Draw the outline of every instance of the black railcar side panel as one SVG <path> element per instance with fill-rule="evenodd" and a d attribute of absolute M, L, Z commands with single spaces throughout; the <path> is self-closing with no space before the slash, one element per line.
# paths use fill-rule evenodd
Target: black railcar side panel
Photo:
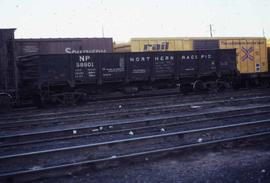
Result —
<path fill-rule="evenodd" d="M 151 54 L 146 52 L 141 52 L 143 53 L 131 53 L 127 54 L 126 58 L 126 62 L 128 62 L 128 66 L 127 70 L 128 74 L 128 80 L 133 81 L 147 81 L 150 79 L 151 73 L 151 66 L 153 61 L 151 57 Z"/>
<path fill-rule="evenodd" d="M 71 70 L 71 63 L 70 56 L 68 55 L 50 55 L 52 56 L 47 55 L 43 55 L 39 61 L 39 81 L 41 85 L 47 84 L 51 85 L 64 84 L 74 85 L 72 81 L 73 81 Z"/>
<path fill-rule="evenodd" d="M 176 57 L 177 55 L 178 69 L 177 67 L 179 75 L 180 78 L 185 77 L 195 77 L 195 75 L 197 71 L 197 63 L 194 56 L 194 52 L 188 51 L 184 51 L 186 52 L 181 52 L 177 53 Z"/>
<path fill-rule="evenodd" d="M 0 92 L 2 92 L 15 91 L 17 87 L 16 78 L 16 68 L 15 61 L 14 42 L 14 33 L 15 29 L 0 29 Z"/>
<path fill-rule="evenodd" d="M 101 66 L 102 78 L 102 82 L 117 82 L 124 81 L 125 79 L 125 55 L 123 54 L 103 54 L 99 56 L 100 58 Z"/>
<path fill-rule="evenodd" d="M 171 79 L 178 78 L 206 76 L 221 72 L 231 72 L 236 70 L 235 55 L 235 50 L 198 50 L 194 51 L 162 52 L 123 53 L 109 53 L 99 54 L 95 53 L 91 54 L 73 54 L 51 55 L 41 55 L 39 60 L 37 62 L 40 64 L 39 69 L 39 83 L 68 83 L 73 87 L 78 84 L 101 84 L 105 82 L 120 82 L 127 81 L 132 82 L 165 79 Z M 24 64 L 27 65 L 29 61 Z"/>
<path fill-rule="evenodd" d="M 209 76 L 215 74 L 217 71 L 218 62 L 217 64 L 218 56 L 218 50 L 198 50 L 196 51 L 188 51 L 178 52 L 177 54 L 178 68 L 180 76 L 181 77 L 194 77 Z"/>
<path fill-rule="evenodd" d="M 157 53 L 152 55 L 154 62 L 154 66 L 153 70 L 154 70 L 155 79 L 172 79 L 175 75 L 175 65 L 176 61 L 175 52 L 159 52 Z"/>
<path fill-rule="evenodd" d="M 73 75 L 75 82 L 75 86 L 78 82 L 78 84 L 95 84 L 98 82 L 99 70 L 99 58 L 98 54 L 72 54 L 71 56 L 70 54 L 72 65 L 73 66 L 71 69 L 74 76 Z"/>
<path fill-rule="evenodd" d="M 236 55 L 236 49 L 226 49 L 222 50 L 218 50 L 218 57 L 217 62 L 218 60 L 218 71 L 220 75 L 224 75 L 222 74 L 228 75 L 232 75 L 237 73 Z"/>
<path fill-rule="evenodd" d="M 217 63 L 216 63 L 218 58 L 217 55 L 218 55 L 218 51 L 216 50 L 211 50 L 205 51 L 207 50 L 203 50 L 201 51 L 200 52 L 198 61 L 197 59 L 198 65 L 198 76 L 208 76 L 214 74 L 216 74 L 217 70 Z"/>

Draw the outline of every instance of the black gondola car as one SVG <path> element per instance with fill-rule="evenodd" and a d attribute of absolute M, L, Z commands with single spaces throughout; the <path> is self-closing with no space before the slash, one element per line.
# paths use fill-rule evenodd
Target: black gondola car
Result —
<path fill-rule="evenodd" d="M 28 91 L 28 95 L 36 96 L 41 101 L 58 101 L 64 103 L 70 101 L 74 102 L 84 96 L 90 96 L 98 91 L 124 90 L 129 91 L 136 91 L 142 88 L 152 86 L 169 85 L 173 86 L 180 85 L 182 89 L 191 88 L 195 89 L 210 88 L 213 84 L 225 86 L 224 83 L 228 85 L 237 72 L 236 65 L 236 53 L 235 49 L 220 50 L 206 50 L 186 51 L 164 52 L 113 53 L 54 55 L 36 55 L 19 58 L 18 65 L 20 72 L 20 86 L 24 86 L 24 90 Z"/>

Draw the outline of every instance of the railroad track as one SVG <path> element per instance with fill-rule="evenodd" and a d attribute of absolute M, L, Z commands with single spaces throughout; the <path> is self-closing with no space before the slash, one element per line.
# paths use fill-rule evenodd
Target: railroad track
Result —
<path fill-rule="evenodd" d="M 116 110 L 128 108 L 134 108 L 144 106 L 154 106 L 167 104 L 172 104 L 182 102 L 192 102 L 200 100 L 209 100 L 209 98 L 214 99 L 228 99 L 233 97 L 237 98 L 246 97 L 266 95 L 270 92 L 267 90 L 255 89 L 257 90 L 243 90 L 235 92 L 236 91 L 228 91 L 224 93 L 210 94 L 204 94 L 196 95 L 184 96 L 180 94 L 174 94 L 157 96 L 132 98 L 126 99 L 119 99 L 102 101 L 92 102 L 87 105 L 80 106 L 72 108 L 70 107 L 47 109 L 39 109 L 41 110 L 30 108 L 26 111 L 14 112 L 5 114 L 1 114 L 0 119 L 0 124 L 2 120 L 2 122 L 13 121 L 20 118 L 27 119 L 36 118 L 55 117 L 72 113 L 73 114 L 82 114 L 85 112 L 94 112 L 108 110 Z"/>
<path fill-rule="evenodd" d="M 180 94 L 178 89 L 161 89 L 158 91 L 149 91 L 143 92 L 136 94 L 137 93 L 133 94 L 122 95 L 122 97 L 121 98 L 119 94 L 114 94 L 98 95 L 94 96 L 90 101 L 78 108 L 87 108 L 101 104 L 108 103 L 124 101 L 129 100 L 136 101 L 151 98 L 149 99 L 161 98 L 162 96 L 166 97 L 173 96 L 182 96 L 182 94 Z M 31 105 L 27 107 L 18 107 L 11 111 L 6 113 L 4 113 L 0 114 L 6 118 L 12 117 L 12 114 L 21 115 L 29 114 L 30 115 L 36 115 L 36 113 L 40 113 L 40 112 L 44 113 L 44 111 L 48 111 L 49 114 L 62 111 L 66 111 L 62 109 L 68 109 L 72 111 L 71 107 L 69 106 L 49 106 L 48 105 L 49 109 L 39 109 Z"/>
<path fill-rule="evenodd" d="M 232 124 L 181 131 L 163 134 L 147 136 L 129 139 L 120 140 L 84 145 L 70 147 L 36 152 L 4 156 L 0 157 L 0 178 L 4 181 L 19 181 L 26 179 L 40 178 L 45 175 L 58 175 L 66 171 L 73 172 L 78 168 L 81 170 L 82 166 L 94 166 L 96 169 L 98 162 L 109 166 L 111 160 L 119 160 L 127 158 L 127 157 L 132 159 L 141 156 L 151 156 L 151 154 L 169 152 L 187 148 L 191 148 L 206 145 L 251 138 L 265 136 L 270 136 L 270 120 L 250 121 Z"/>
<path fill-rule="evenodd" d="M 132 109 L 128 110 L 116 111 L 109 111 L 94 113 L 88 113 L 77 115 L 72 115 L 56 117 L 45 118 L 39 119 L 23 120 L 13 121 L 4 123 L 0 123 L 0 127 L 4 131 L 0 132 L 1 136 L 5 135 L 9 135 L 15 133 L 25 133 L 30 130 L 33 131 L 45 130 L 53 127 L 54 129 L 67 127 L 78 128 L 81 126 L 92 124 L 93 125 L 97 124 L 102 125 L 108 123 L 108 121 L 112 122 L 116 122 L 120 120 L 126 120 L 130 118 L 139 117 L 144 118 L 148 116 L 159 115 L 166 115 L 183 114 L 196 111 L 197 112 L 204 110 L 209 110 L 210 108 L 214 108 L 211 110 L 219 110 L 219 107 L 233 106 L 236 107 L 240 105 L 249 105 L 259 103 L 266 103 L 270 101 L 270 96 L 258 96 L 260 97 L 245 98 L 222 100 L 212 100 L 200 102 L 196 102 L 180 104 L 176 104 L 164 106 L 159 106 L 139 108 Z"/>
<path fill-rule="evenodd" d="M 44 131 L 37 133 L 17 134 L 19 135 L 4 136 L 0 137 L 0 156 L 14 153 L 18 153 L 43 149 L 50 148 L 71 146 L 76 144 L 91 143 L 121 139 L 128 138 L 132 138 L 135 136 L 156 134 L 176 130 L 180 130 L 204 126 L 218 125 L 235 123 L 236 122 L 241 122 L 241 120 L 256 119 L 270 119 L 270 105 L 261 105 L 263 106 L 249 107 L 244 107 L 240 109 L 226 110 L 215 112 L 206 112 L 184 115 L 178 115 L 167 117 L 166 116 L 153 119 L 143 120 L 134 120 L 123 123 L 107 124 L 103 126 L 87 126 L 79 128 L 73 128 L 50 131 Z M 228 121 L 233 119 L 235 121 Z"/>
<path fill-rule="evenodd" d="M 266 92 L 257 92 L 253 93 L 239 93 L 233 97 L 217 95 L 210 99 L 197 102 L 187 96 L 186 103 L 176 102 L 169 102 L 162 106 L 163 99 L 153 99 L 159 106 L 144 107 L 141 103 L 127 110 L 106 110 L 99 112 L 87 113 L 87 111 L 75 111 L 75 115 L 60 111 L 57 115 L 50 118 L 46 115 L 37 118 L 22 120 L 11 120 L 6 123 L 0 122 L 0 127 L 5 131 L 0 133 L 0 182 L 18 182 L 35 180 L 50 176 L 54 177 L 74 173 L 84 169 L 100 169 L 128 162 L 143 161 L 166 155 L 171 153 L 175 153 L 213 146 L 217 146 L 228 143 L 264 140 L 270 138 L 270 95 Z M 176 99 L 172 96 L 171 100 Z"/>

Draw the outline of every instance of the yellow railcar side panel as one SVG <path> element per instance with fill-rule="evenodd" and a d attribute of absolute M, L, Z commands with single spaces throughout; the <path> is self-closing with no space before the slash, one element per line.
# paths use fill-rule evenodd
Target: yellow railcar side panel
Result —
<path fill-rule="evenodd" d="M 168 49 L 164 49 L 161 51 L 175 51 L 176 47 L 176 41 L 174 40 L 166 40 L 162 42 L 164 43 L 163 44 L 166 44 L 164 45 L 168 44 Z M 159 43 L 161 44 L 163 43 Z"/>
<path fill-rule="evenodd" d="M 183 40 L 175 40 L 175 47 L 174 51 L 177 51 L 175 50 L 179 51 L 178 50 L 181 51 L 185 50 L 184 45 L 184 44 Z"/>
<path fill-rule="evenodd" d="M 268 63 L 269 65 L 267 58 L 267 49 L 266 42 L 265 40 L 261 42 L 263 43 L 261 44 L 260 45 L 260 49 L 261 47 L 260 51 L 262 52 L 260 52 L 261 56 L 261 72 L 268 72 Z"/>
<path fill-rule="evenodd" d="M 140 51 L 144 51 L 145 47 L 144 49 L 144 46 L 149 44 L 149 40 L 144 40 L 140 41 L 139 49 Z"/>
<path fill-rule="evenodd" d="M 136 52 L 140 51 L 140 41 L 131 41 L 131 50 L 132 52 Z"/>
<path fill-rule="evenodd" d="M 184 50 L 192 50 L 193 48 L 193 40 L 183 40 Z"/>
<path fill-rule="evenodd" d="M 262 64 L 261 64 L 262 62 L 262 57 L 261 50 L 261 46 L 255 39 L 254 41 L 254 64 L 255 72 L 261 72 L 262 70 L 262 66 L 261 68 Z"/>
<path fill-rule="evenodd" d="M 139 46 L 138 50 L 141 52 L 144 51 L 144 45 L 148 45 L 149 44 L 149 40 L 143 40 L 139 41 Z"/>
<path fill-rule="evenodd" d="M 193 41 L 191 40 L 177 39 L 179 40 L 175 40 L 175 47 L 174 51 L 192 50 L 193 48 Z"/>
<path fill-rule="evenodd" d="M 189 39 L 144 39 L 140 40 L 131 40 L 131 50 L 132 52 L 153 51 L 173 51 L 192 50 L 193 48 L 193 41 Z"/>
<path fill-rule="evenodd" d="M 149 40 L 144 43 L 145 44 L 140 45 L 144 52 L 145 51 L 154 51 L 155 49 L 155 47 L 154 46 L 158 44 L 158 40 Z M 150 45 L 152 46 L 154 47 L 150 47 Z"/>
<path fill-rule="evenodd" d="M 246 40 L 245 39 L 246 43 L 242 45 L 242 49 L 245 49 L 245 57 L 247 57 L 249 58 L 245 60 L 247 64 L 248 69 L 247 70 L 248 73 L 254 73 L 255 71 L 255 56 L 254 52 L 255 54 L 256 48 L 255 50 L 254 40 Z M 255 72 L 260 72 L 260 68 L 258 67 L 259 69 Z M 247 53 L 248 55 L 248 56 L 246 55 Z"/>
<path fill-rule="evenodd" d="M 242 57 L 241 49 L 240 45 L 239 40 L 232 40 L 233 42 L 233 47 L 237 49 L 237 62 L 239 66 L 239 69 L 240 73 L 244 73 L 247 71 L 244 71 L 244 66 L 242 62 L 241 61 L 241 55 Z"/>
<path fill-rule="evenodd" d="M 254 39 L 243 38 L 239 39 L 221 39 L 220 42 L 220 49 L 225 48 L 223 49 L 230 48 L 236 48 L 237 56 L 237 67 L 241 74 L 242 73 L 248 73 L 263 72 L 267 72 L 268 68 L 267 60 L 266 43 L 264 39 Z"/>
<path fill-rule="evenodd" d="M 243 45 L 247 44 L 246 43 L 245 40 L 244 40 L 238 39 L 240 40 L 233 40 L 233 44 L 237 47 L 238 51 L 238 55 L 239 53 L 237 61 L 240 63 L 240 73 L 248 73 L 248 64 L 246 60 L 244 60 L 244 56 L 246 55 L 243 49 Z"/>

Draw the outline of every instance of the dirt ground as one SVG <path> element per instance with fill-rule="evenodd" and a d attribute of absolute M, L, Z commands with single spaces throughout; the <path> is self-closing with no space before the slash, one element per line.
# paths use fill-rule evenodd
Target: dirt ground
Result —
<path fill-rule="evenodd" d="M 84 172 L 79 174 L 37 181 L 44 183 L 52 182 L 75 183 L 73 182 L 85 183 L 89 182 L 94 183 L 180 183 L 184 182 L 219 183 L 229 182 L 238 183 L 266 183 L 270 182 L 270 145 L 266 144 L 262 145 L 258 144 L 254 146 L 221 149 L 209 150 L 201 152 L 196 152 L 185 154 L 180 154 L 162 158 L 154 161 L 147 161 L 135 164 L 121 166 L 95 172 Z"/>

